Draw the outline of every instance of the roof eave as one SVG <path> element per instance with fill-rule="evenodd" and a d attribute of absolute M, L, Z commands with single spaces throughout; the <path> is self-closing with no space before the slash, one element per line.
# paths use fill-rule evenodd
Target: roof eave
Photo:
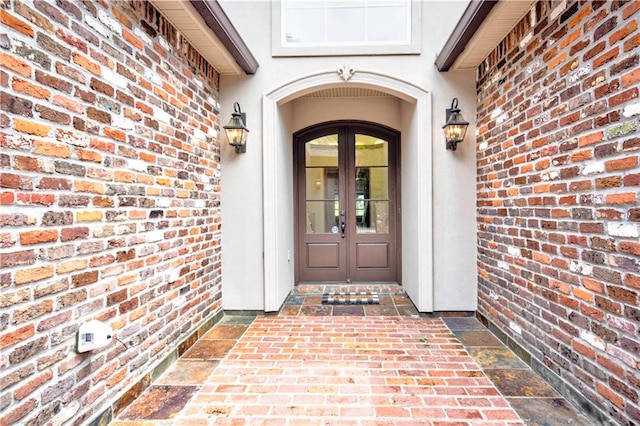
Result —
<path fill-rule="evenodd" d="M 221 42 L 243 71 L 247 74 L 251 75 L 255 74 L 259 66 L 257 61 L 244 42 L 217 0 L 191 0 L 190 2 L 193 7 L 200 15 L 207 25 Z"/>
<path fill-rule="evenodd" d="M 468 5 L 456 26 L 439 54 L 437 55 L 435 63 L 438 70 L 442 72 L 447 71 L 452 67 L 456 60 L 464 50 L 466 45 L 473 37 L 493 8 L 498 2 L 498 0 L 471 0 Z"/>

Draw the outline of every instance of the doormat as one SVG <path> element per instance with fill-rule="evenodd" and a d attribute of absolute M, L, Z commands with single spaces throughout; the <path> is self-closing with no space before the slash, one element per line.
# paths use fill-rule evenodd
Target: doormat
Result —
<path fill-rule="evenodd" d="M 322 303 L 324 305 L 363 305 L 380 304 L 377 292 L 329 292 L 323 294 Z"/>

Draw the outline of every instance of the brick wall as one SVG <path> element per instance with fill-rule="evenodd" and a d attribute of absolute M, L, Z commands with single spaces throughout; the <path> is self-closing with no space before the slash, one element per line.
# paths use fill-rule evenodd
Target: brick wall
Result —
<path fill-rule="evenodd" d="M 1 0 L 0 13 L 3 28 L 0 34 L 0 85 L 2 110 L 0 114 L 0 309 L 0 407 L 2 424 L 42 425 L 75 401 L 82 405 L 72 424 L 82 424 L 100 413 L 135 385 L 134 392 L 148 383 L 149 371 L 221 310 L 218 110 L 218 73 L 145 1 Z M 78 325 L 93 318 L 111 325 L 118 339 L 102 350 L 81 354 L 75 352 Z"/>
<path fill-rule="evenodd" d="M 640 139 L 638 130 L 640 115 L 639 20 L 640 2 L 588 1 L 540 1 L 478 69 L 478 145 L 477 149 L 479 312 L 619 424 L 631 425 L 640 422 L 640 324 Z"/>

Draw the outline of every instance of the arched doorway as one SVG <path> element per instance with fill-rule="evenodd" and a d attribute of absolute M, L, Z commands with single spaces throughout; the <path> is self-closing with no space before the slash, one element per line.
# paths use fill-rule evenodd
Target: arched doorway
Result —
<path fill-rule="evenodd" d="M 295 133 L 293 148 L 294 185 L 296 282 L 399 282 L 400 262 L 400 214 L 399 132 L 373 123 L 348 121 L 319 124 Z"/>
<path fill-rule="evenodd" d="M 412 195 L 403 199 L 400 215 L 404 224 L 401 231 L 402 258 L 401 273 L 403 287 L 421 313 L 433 311 L 433 295 L 432 158 L 432 116 L 430 92 L 412 83 L 390 76 L 374 72 L 354 69 L 346 81 L 340 71 L 325 71 L 301 77 L 276 88 L 263 96 L 262 120 L 263 124 L 262 158 L 263 178 L 263 221 L 264 311 L 277 311 L 295 284 L 294 251 L 295 244 L 294 217 L 292 135 L 305 126 L 294 127 L 292 118 L 300 115 L 299 110 L 291 106 L 307 94 L 320 90 L 342 87 L 370 88 L 387 93 L 397 100 L 398 126 L 391 125 L 402 132 L 402 145 L 400 151 L 402 193 Z M 352 117 L 357 110 L 350 110 L 342 116 L 365 121 L 369 117 Z M 314 121 L 308 124 L 338 120 L 344 118 L 336 117 Z"/>

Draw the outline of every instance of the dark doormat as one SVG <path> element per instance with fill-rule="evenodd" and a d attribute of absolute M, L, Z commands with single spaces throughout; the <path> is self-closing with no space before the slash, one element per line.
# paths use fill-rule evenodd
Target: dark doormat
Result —
<path fill-rule="evenodd" d="M 324 305 L 363 305 L 380 304 L 377 292 L 329 292 L 323 294 L 322 303 Z"/>

